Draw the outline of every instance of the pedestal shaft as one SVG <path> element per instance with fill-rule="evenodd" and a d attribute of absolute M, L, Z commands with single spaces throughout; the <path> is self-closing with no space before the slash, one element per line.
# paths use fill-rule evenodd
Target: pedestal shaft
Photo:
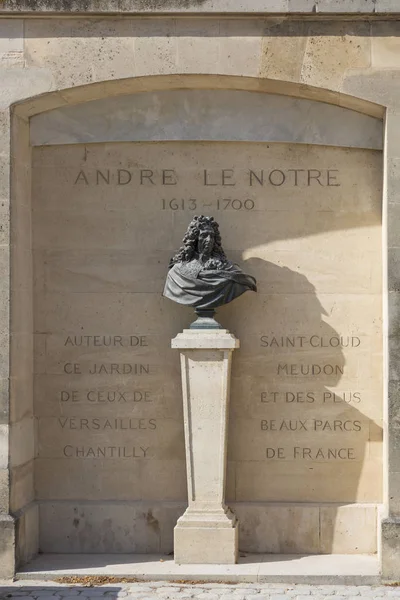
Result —
<path fill-rule="evenodd" d="M 232 352 L 239 344 L 235 338 L 225 330 L 206 330 L 198 331 L 186 330 L 172 341 L 172 346 L 181 350 L 182 385 L 188 488 L 188 509 L 178 521 L 175 531 L 175 561 L 181 563 L 235 563 L 237 558 L 237 520 L 224 504 L 225 492 L 227 437 L 230 375 Z"/>

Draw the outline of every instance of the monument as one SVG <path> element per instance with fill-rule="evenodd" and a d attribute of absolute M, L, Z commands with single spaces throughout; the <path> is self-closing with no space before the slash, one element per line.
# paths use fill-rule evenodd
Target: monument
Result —
<path fill-rule="evenodd" d="M 37 427 L 34 488 L 40 513 L 40 547 L 43 552 L 171 553 L 174 549 L 174 527 L 189 505 L 189 518 L 177 527 L 176 536 L 213 519 L 220 524 L 228 561 L 235 558 L 234 520 L 224 510 L 224 496 L 239 522 L 241 551 L 263 553 L 375 552 L 382 475 L 381 382 L 381 266 L 375 262 L 381 246 L 380 150 L 279 142 L 163 141 L 101 142 L 99 137 L 77 143 L 66 143 L 60 123 L 82 123 L 78 131 L 93 131 L 85 106 L 79 105 L 53 116 L 51 111 L 34 124 L 32 186 L 34 293 L 34 410 Z M 143 117 L 143 105 L 153 115 L 153 105 L 178 107 L 181 93 L 185 107 L 211 105 L 210 114 L 225 110 L 227 98 L 219 99 L 219 92 L 161 92 L 155 100 L 143 94 L 123 98 L 117 112 L 120 118 L 140 101 L 138 116 Z M 254 280 L 237 269 L 234 262 L 257 279 L 257 293 L 242 293 L 234 301 L 218 306 L 216 318 L 223 328 L 197 329 L 209 316 L 200 315 L 191 329 L 195 307 L 190 305 L 197 284 L 209 305 L 254 286 Z M 183 235 L 196 214 L 215 218 L 204 222 L 203 252 L 189 240 L 199 227 L 199 220 L 183 245 L 184 254 L 168 269 L 167 290 L 189 304 L 183 305 L 164 296 L 167 257 L 180 255 Z M 232 360 L 228 425 L 226 429 L 226 485 L 224 481 L 225 447 L 220 431 L 210 426 L 218 419 L 226 427 L 228 388 L 219 394 Z M 193 458 L 187 457 L 188 422 L 198 423 L 204 418 L 203 437 L 192 430 Z M 97 124 L 111 111 L 109 101 L 90 107 Z M 182 402 L 182 373 L 188 373 L 185 382 L 192 417 Z M 215 458 L 213 486 L 207 487 L 209 453 Z M 171 339 L 177 337 L 183 348 L 171 351 Z M 215 225 L 220 224 L 224 255 Z M 199 400 L 190 402 L 199 383 Z M 209 405 L 202 402 L 200 392 L 208 395 Z M 319 103 L 313 103 L 313 115 L 318 115 Z"/>
<path fill-rule="evenodd" d="M 196 307 L 198 319 L 172 340 L 172 347 L 180 349 L 182 385 L 184 408 L 184 421 L 189 505 L 174 530 L 174 556 L 177 564 L 206 563 L 228 564 L 237 562 L 238 553 L 238 523 L 236 517 L 225 504 L 227 437 L 231 360 L 233 350 L 239 347 L 239 341 L 212 318 L 215 308 L 230 302 L 248 290 L 256 291 L 255 278 L 245 274 L 235 265 L 228 261 L 222 247 L 219 226 L 213 217 L 194 216 L 183 239 L 183 245 L 171 260 L 164 291 L 164 295 L 178 303 Z"/>
<path fill-rule="evenodd" d="M 229 505 L 239 524 L 239 547 L 245 554 L 359 554 L 382 558 L 384 578 L 400 578 L 399 347 L 400 181 L 398 9 L 391 0 L 369 2 L 285 0 L 176 2 L 125 0 L 113 8 L 110 2 L 3 1 L 0 8 L 0 138 L 1 254 L 0 335 L 0 575 L 9 574 L 38 554 L 122 553 L 171 555 L 174 550 L 174 527 L 187 511 L 175 533 L 216 520 L 225 531 L 226 560 L 235 560 L 235 519 L 224 508 Z M 214 227 L 208 227 L 200 253 L 187 238 L 182 261 L 174 254 L 195 214 L 211 217 L 220 225 L 225 253 L 205 259 L 204 250 L 219 243 Z M 231 367 L 230 386 L 217 397 L 229 398 L 229 419 L 212 394 Z M 207 438 L 190 430 L 193 456 L 187 457 L 184 426 L 203 420 Z M 190 402 L 197 385 L 208 391 L 212 404 Z M 171 339 L 184 330 L 187 346 L 171 351 Z M 225 428 L 226 450 L 212 425 L 217 417 Z M 202 469 L 219 443 L 214 472 Z M 165 297 L 166 257 L 173 256 Z M 241 293 L 255 284 L 244 272 L 257 279 L 257 293 Z M 187 413 L 182 398 L 182 371 L 185 377 Z M 207 489 L 205 476 L 214 473 L 213 485 Z M 202 293 L 194 299 L 194 280 Z"/>

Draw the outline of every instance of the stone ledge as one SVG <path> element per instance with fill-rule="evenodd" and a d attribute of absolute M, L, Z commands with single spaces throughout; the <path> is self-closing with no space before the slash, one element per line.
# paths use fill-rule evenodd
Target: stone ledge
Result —
<path fill-rule="evenodd" d="M 166 555 L 88 554 L 41 554 L 22 569 L 16 575 L 17 580 L 53 580 L 65 576 L 107 575 L 121 577 L 134 577 L 139 581 L 196 581 L 240 583 L 286 583 L 360 585 L 377 585 L 380 580 L 378 555 L 275 555 L 250 554 L 240 558 L 237 565 L 176 565 L 171 557 Z"/>
<path fill-rule="evenodd" d="M 62 0 L 0 0 L 0 14 L 26 13 L 55 14 L 61 13 L 78 14 L 108 14 L 112 15 L 119 14 L 243 14 L 287 15 L 316 16 L 363 15 L 369 16 L 378 15 L 400 15 L 400 8 L 397 0 L 253 0 L 249 2 L 245 0 L 117 0 Z"/>

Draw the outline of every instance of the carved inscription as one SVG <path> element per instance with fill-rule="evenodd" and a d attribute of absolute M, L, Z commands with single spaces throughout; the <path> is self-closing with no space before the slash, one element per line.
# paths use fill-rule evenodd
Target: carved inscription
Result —
<path fill-rule="evenodd" d="M 158 422 L 156 418 L 121 416 L 116 417 L 84 416 L 73 415 L 57 417 L 57 425 L 64 437 L 69 432 L 85 432 L 85 444 L 66 443 L 62 448 L 62 454 L 65 458 L 76 459 L 96 458 L 101 459 L 138 459 L 151 458 L 153 446 L 140 444 L 130 446 L 118 444 L 118 432 L 132 432 L 133 440 L 135 433 L 148 434 L 157 430 Z M 149 389 L 98 389 L 94 386 L 89 389 L 66 389 L 58 391 L 59 405 L 88 406 L 108 406 L 141 405 L 154 402 L 154 393 Z M 101 353 L 107 350 L 129 349 L 133 354 L 149 347 L 148 335 L 137 334 L 123 335 L 73 335 L 65 336 L 63 347 L 73 349 L 78 353 L 88 349 Z M 63 365 L 64 373 L 73 377 L 79 377 L 86 374 L 95 377 L 112 376 L 137 377 L 149 375 L 153 366 L 149 363 L 130 363 L 96 362 L 90 363 L 70 362 Z M 109 433 L 111 437 L 115 441 L 113 445 L 97 445 L 91 442 L 91 437 L 99 432 Z"/>
<path fill-rule="evenodd" d="M 151 367 L 150 364 L 110 363 L 94 363 L 88 367 L 84 367 L 77 363 L 64 363 L 64 373 L 71 375 L 78 375 L 86 373 L 94 375 L 96 374 L 109 375 L 149 375 Z"/>
<path fill-rule="evenodd" d="M 338 169 L 296 168 L 282 169 L 276 168 L 271 170 L 250 168 L 239 171 L 230 168 L 218 169 L 204 168 L 194 174 L 194 179 L 206 187 L 236 187 L 268 186 L 278 187 L 286 185 L 292 187 L 309 187 L 313 186 L 328 187 L 340 187 L 340 174 Z M 73 185 L 110 185 L 125 186 L 130 184 L 142 186 L 177 186 L 181 181 L 179 170 L 154 168 L 136 169 L 121 168 L 115 169 L 105 167 L 101 169 L 92 170 L 80 169 L 73 177 Z"/>
<path fill-rule="evenodd" d="M 337 440 L 343 434 L 348 438 L 347 434 L 360 434 L 368 437 L 368 425 L 359 419 L 326 418 L 322 412 L 326 406 L 358 405 L 363 401 L 360 391 L 331 391 L 324 386 L 330 384 L 323 376 L 343 376 L 345 372 L 345 364 L 318 363 L 320 364 L 278 362 L 276 366 L 276 375 L 282 379 L 297 378 L 308 378 L 317 379 L 322 389 L 289 391 L 275 390 L 260 392 L 260 403 L 266 405 L 280 405 L 288 409 L 302 405 L 306 407 L 315 407 L 314 415 L 310 418 L 295 419 L 291 418 L 271 419 L 260 419 L 260 430 L 272 436 L 295 432 L 298 440 L 305 434 L 309 440 L 311 434 L 334 434 Z M 302 361 L 302 355 L 320 351 L 331 351 L 335 349 L 355 351 L 362 347 L 361 338 L 355 335 L 345 335 L 325 336 L 313 333 L 304 335 L 292 334 L 278 336 L 264 334 L 260 336 L 260 347 L 278 353 L 292 348 L 291 357 L 298 356 Z M 265 459 L 272 460 L 343 461 L 360 459 L 354 447 L 331 447 L 330 437 L 324 447 L 317 444 L 320 436 L 316 436 L 317 445 L 313 447 L 303 446 L 266 447 Z"/>
<path fill-rule="evenodd" d="M 95 447 L 89 446 L 74 446 L 67 444 L 63 449 L 63 455 L 67 458 L 101 458 L 105 459 L 110 458 L 110 459 L 133 458 L 146 458 L 150 449 L 149 447 L 135 446 L 130 447 L 124 446 L 99 446 Z"/>
<path fill-rule="evenodd" d="M 149 403 L 153 401 L 152 393 L 150 391 L 138 390 L 129 390 L 125 391 L 113 390 L 109 391 L 101 390 L 60 390 L 59 397 L 61 402 L 80 403 L 103 404 L 107 403 L 112 404 L 138 403 L 143 402 Z"/>
<path fill-rule="evenodd" d="M 291 448 L 276 447 L 274 448 L 266 448 L 266 459 L 291 460 L 297 460 L 295 459 L 314 461 L 334 461 L 338 460 L 343 461 L 356 459 L 354 448 L 342 448 L 338 447 L 330 448 L 318 448 L 314 449 L 307 447 L 296 446 Z"/>

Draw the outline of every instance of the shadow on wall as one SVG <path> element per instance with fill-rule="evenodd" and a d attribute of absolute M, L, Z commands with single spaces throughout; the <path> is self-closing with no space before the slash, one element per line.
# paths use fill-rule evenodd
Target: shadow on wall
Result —
<path fill-rule="evenodd" d="M 351 333 L 351 322 L 344 324 L 345 331 L 337 331 L 328 324 L 329 316 L 317 296 L 315 288 L 304 275 L 255 257 L 242 263 L 244 270 L 254 275 L 260 283 L 260 294 L 247 294 L 220 310 L 217 319 L 241 340 L 241 349 L 234 353 L 233 362 L 228 446 L 227 501 L 232 502 L 240 521 L 240 546 L 243 551 L 274 553 L 323 553 L 338 552 L 334 537 L 341 528 L 340 506 L 349 502 L 381 502 L 382 478 L 379 449 L 375 457 L 371 453 L 371 444 L 382 441 L 382 430 L 378 422 L 381 402 L 379 384 L 371 390 L 363 377 L 373 377 L 368 371 L 370 356 L 367 336 Z M 304 510 L 303 503 L 316 503 Z M 376 525 L 372 519 L 373 538 Z"/>
<path fill-rule="evenodd" d="M 369 23 L 363 22 L 324 22 L 320 20 L 315 20 L 284 22 L 272 22 L 270 18 L 262 18 L 255 16 L 244 19 L 231 19 L 223 17 L 219 19 L 202 19 L 200 25 L 196 16 L 187 16 L 184 20 L 171 16 L 158 17 L 156 26 L 149 20 L 139 16 L 135 18 L 124 14 L 123 18 L 108 20 L 100 19 L 96 21 L 63 19 L 56 23 L 52 24 L 52 31 L 56 31 L 57 37 L 87 38 L 98 37 L 100 32 L 104 37 L 120 37 L 125 32 L 136 37 L 152 37 L 187 36 L 189 27 L 190 37 L 230 37 L 236 35 L 252 37 L 256 35 L 264 35 L 270 37 L 300 37 L 313 35 L 341 37 L 345 35 L 367 37 L 371 37 L 371 27 Z M 48 37 L 49 25 L 46 18 L 36 22 L 28 19 L 24 34 L 26 38 Z M 204 4 L 207 0 L 152 0 L 152 6 L 153 10 L 170 7 L 187 8 Z M 381 36 L 393 36 L 397 32 L 395 24 L 382 23 L 373 24 Z M 7 28 L 0 32 L 0 39 L 7 36 Z"/>

